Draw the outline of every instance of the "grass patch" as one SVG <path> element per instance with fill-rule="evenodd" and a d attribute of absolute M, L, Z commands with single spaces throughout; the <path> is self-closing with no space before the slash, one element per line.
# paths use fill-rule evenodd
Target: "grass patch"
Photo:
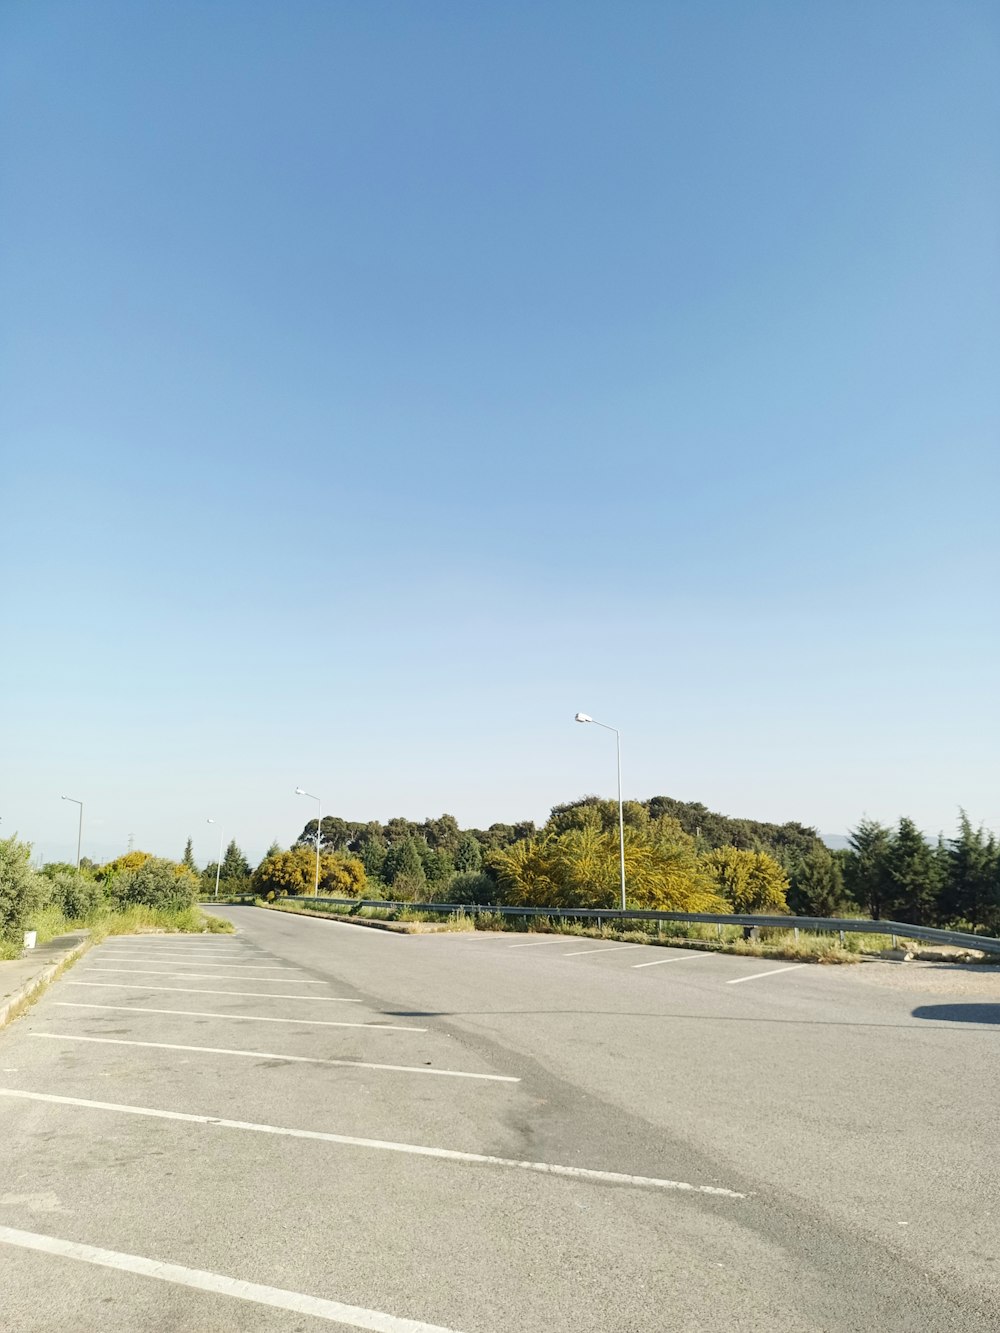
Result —
<path fill-rule="evenodd" d="M 44 944 L 61 935 L 82 929 L 89 930 L 93 944 L 113 935 L 152 933 L 232 933 L 235 928 L 230 922 L 206 912 L 197 906 L 173 910 L 134 905 L 116 911 L 104 906 L 82 918 L 67 918 L 58 908 L 49 905 L 35 914 L 28 928 L 36 931 L 38 944 Z M 20 959 L 24 954 L 21 941 L 0 942 L 0 961 Z"/>

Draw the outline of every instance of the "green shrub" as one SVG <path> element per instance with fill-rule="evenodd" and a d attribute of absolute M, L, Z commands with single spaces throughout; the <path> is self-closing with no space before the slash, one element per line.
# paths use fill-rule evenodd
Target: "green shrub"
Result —
<path fill-rule="evenodd" d="M 138 867 L 119 872 L 111 882 L 110 889 L 114 904 L 119 907 L 138 905 L 173 911 L 178 911 L 194 906 L 200 882 L 197 876 L 173 862 L 156 858 L 149 858 Z"/>
<path fill-rule="evenodd" d="M 0 945 L 20 945 L 29 919 L 46 901 L 48 884 L 30 866 L 31 845 L 20 841 L 14 836 L 0 840 Z"/>
<path fill-rule="evenodd" d="M 60 911 L 66 919 L 75 920 L 85 918 L 98 909 L 103 903 L 104 899 L 101 887 L 96 881 L 73 870 L 60 869 L 47 877 L 51 881 L 50 903 Z"/>
<path fill-rule="evenodd" d="M 499 900 L 499 891 L 497 885 L 491 876 L 481 870 L 457 873 L 447 887 L 445 900 L 452 903 L 480 905 L 485 904 L 495 905 Z"/>

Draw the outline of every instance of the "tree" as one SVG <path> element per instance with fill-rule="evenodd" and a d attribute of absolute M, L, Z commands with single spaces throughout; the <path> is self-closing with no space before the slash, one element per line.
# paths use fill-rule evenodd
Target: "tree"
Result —
<path fill-rule="evenodd" d="M 455 855 L 455 869 L 461 873 L 473 873 L 480 870 L 482 863 L 482 852 L 479 842 L 472 834 L 465 832 L 460 837 Z"/>
<path fill-rule="evenodd" d="M 961 809 L 958 836 L 950 841 L 948 852 L 948 876 L 943 896 L 944 913 L 950 921 L 969 925 L 974 929 L 1000 929 L 1000 858 L 994 837 L 981 827 L 974 829 L 965 811 Z"/>
<path fill-rule="evenodd" d="M 845 859 L 844 867 L 846 887 L 854 901 L 875 920 L 884 917 L 887 902 L 891 900 L 893 892 L 889 869 L 891 831 L 879 822 L 865 818 L 849 836 L 849 853 Z"/>
<path fill-rule="evenodd" d="M 396 844 L 391 845 L 386 854 L 382 869 L 382 879 L 399 898 L 422 898 L 426 885 L 426 877 L 419 848 L 415 839 L 409 837 Z"/>
<path fill-rule="evenodd" d="M 262 857 L 262 861 L 278 853 L 282 850 L 277 840 L 272 840 L 272 842 Z"/>
<path fill-rule="evenodd" d="M 890 896 L 885 906 L 891 918 L 917 925 L 929 925 L 938 920 L 938 910 L 942 884 L 934 851 L 911 819 L 902 817 L 892 840 L 886 858 L 886 866 L 890 887 Z"/>
<path fill-rule="evenodd" d="M 195 871 L 196 867 L 193 855 L 193 841 L 189 836 L 186 842 L 181 861 L 181 864 L 185 866 L 190 870 Z"/>
<path fill-rule="evenodd" d="M 744 914 L 751 913 L 774 914 L 787 912 L 788 881 L 782 866 L 767 853 L 730 847 L 720 847 L 702 855 L 701 864 L 711 879 L 717 893 L 729 903 L 733 912 Z"/>
<path fill-rule="evenodd" d="M 591 825 L 568 829 L 559 835 L 550 833 L 494 850 L 487 865 L 498 881 L 506 900 L 516 905 L 606 907 L 617 905 L 619 890 L 619 860 L 618 831 L 607 832 Z M 691 839 L 672 841 L 652 839 L 644 829 L 626 828 L 625 849 L 627 895 L 630 905 L 643 909 L 690 911 L 728 911 L 726 905 L 716 894 L 695 856 Z"/>
<path fill-rule="evenodd" d="M 31 844 L 19 841 L 16 836 L 0 839 L 0 950 L 4 945 L 20 947 L 27 924 L 47 896 L 47 883 L 30 867 Z"/>
<path fill-rule="evenodd" d="M 288 851 L 279 851 L 264 859 L 253 874 L 252 881 L 254 888 L 261 896 L 313 895 L 315 882 L 315 852 L 304 846 L 295 846 Z M 321 853 L 319 887 L 321 896 L 340 897 L 356 897 L 361 895 L 365 884 L 364 868 L 359 860 L 337 853 Z"/>
<path fill-rule="evenodd" d="M 789 905 L 795 913 L 809 916 L 834 917 L 843 915 L 848 909 L 840 861 L 824 846 L 808 853 L 794 864 L 788 896 Z"/>
<path fill-rule="evenodd" d="M 220 880 L 230 883 L 234 881 L 241 883 L 249 878 L 250 872 L 249 863 L 234 839 L 228 845 L 221 865 Z"/>
<path fill-rule="evenodd" d="M 179 863 L 148 856 L 138 866 L 120 871 L 114 877 L 109 891 L 116 905 L 123 906 L 138 904 L 169 911 L 181 910 L 195 905 L 199 884 L 198 877 Z"/>

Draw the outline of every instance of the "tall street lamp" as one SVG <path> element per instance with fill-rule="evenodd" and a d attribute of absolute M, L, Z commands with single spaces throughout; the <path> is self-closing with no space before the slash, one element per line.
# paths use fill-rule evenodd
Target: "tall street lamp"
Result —
<path fill-rule="evenodd" d="M 78 872 L 80 868 L 81 854 L 82 829 L 83 807 L 83 802 L 67 796 L 62 796 L 61 799 L 79 805 L 78 832 L 78 838 L 76 862 L 76 868 Z"/>
<path fill-rule="evenodd" d="M 223 853 L 223 847 L 224 833 L 222 827 L 219 825 L 219 851 L 217 861 L 217 865 L 215 889 L 215 898 L 218 899 L 221 868 Z M 215 825 L 218 822 L 211 818 L 207 818 L 206 823 Z"/>
<path fill-rule="evenodd" d="M 317 815 L 316 850 L 315 867 L 315 878 L 314 893 L 318 898 L 318 892 L 320 869 L 321 820 L 322 819 L 320 798 L 306 791 L 300 787 L 295 787 L 295 794 L 317 801 Z"/>
<path fill-rule="evenodd" d="M 618 729 L 598 721 L 585 713 L 579 712 L 575 716 L 575 721 L 579 723 L 589 723 L 614 732 L 616 737 L 618 792 L 619 824 L 620 880 L 620 902 L 622 912 L 626 911 L 626 892 L 624 832 L 620 733 Z"/>

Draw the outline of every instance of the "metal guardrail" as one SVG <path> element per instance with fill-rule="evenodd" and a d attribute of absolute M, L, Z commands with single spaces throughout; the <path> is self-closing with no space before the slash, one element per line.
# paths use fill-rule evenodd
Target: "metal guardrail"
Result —
<path fill-rule="evenodd" d="M 591 920 L 599 922 L 626 921 L 680 922 L 802 930 L 824 933 L 879 934 L 979 950 L 1000 955 L 1000 939 L 894 921 L 853 918 L 825 918 L 779 915 L 683 913 L 644 910 L 528 907 L 334 898 L 305 895 L 286 899 L 306 905 L 311 902 L 358 908 L 405 909 L 472 916 L 480 914 L 498 914 L 511 917 L 538 917 Z"/>

